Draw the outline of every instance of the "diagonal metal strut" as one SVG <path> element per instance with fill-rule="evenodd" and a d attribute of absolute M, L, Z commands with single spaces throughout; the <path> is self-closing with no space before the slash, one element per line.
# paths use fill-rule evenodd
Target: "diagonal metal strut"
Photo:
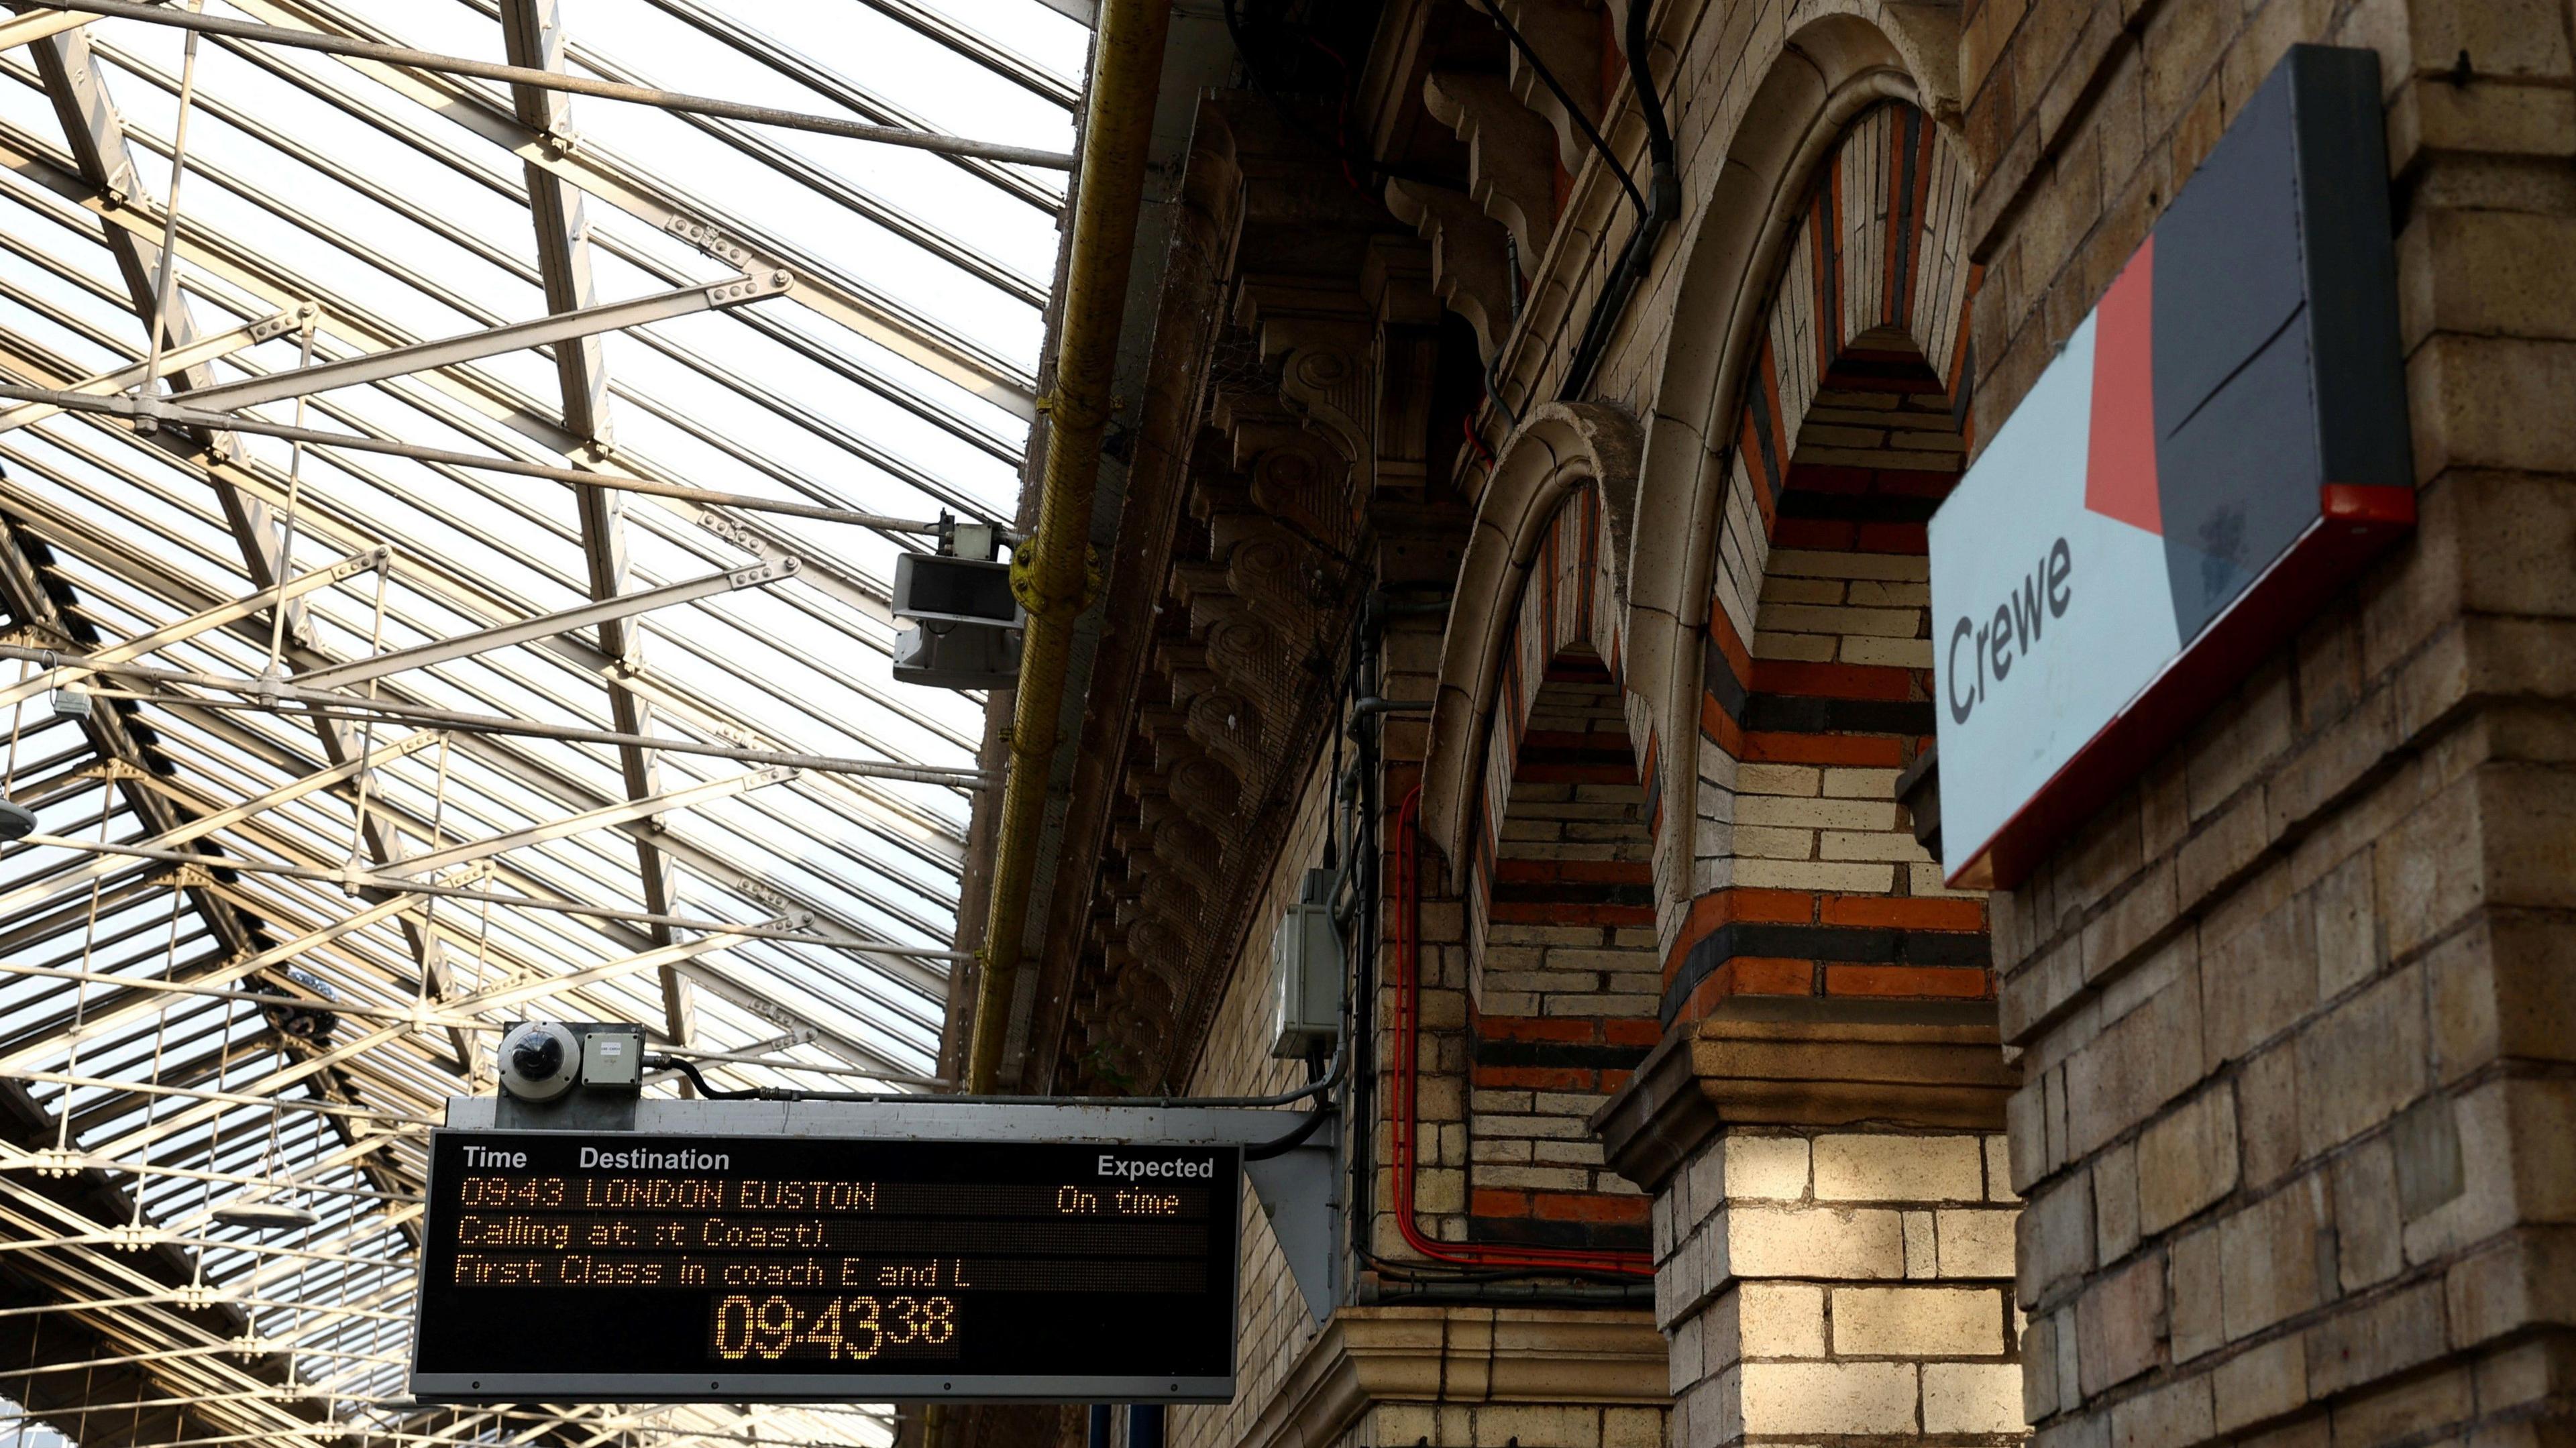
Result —
<path fill-rule="evenodd" d="M 190 388 L 189 403 L 199 409 L 236 410 L 278 400 L 372 382 L 712 310 L 721 310 L 786 293 L 794 283 L 793 275 L 781 268 L 759 274 L 576 311 L 219 385 Z"/>

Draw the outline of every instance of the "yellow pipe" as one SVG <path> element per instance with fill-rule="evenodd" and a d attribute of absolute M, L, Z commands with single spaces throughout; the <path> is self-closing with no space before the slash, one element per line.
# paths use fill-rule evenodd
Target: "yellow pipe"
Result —
<path fill-rule="evenodd" d="M 995 1086 L 1020 960 L 1029 885 L 1053 762 L 1071 633 L 1088 595 L 1089 535 L 1104 430 L 1113 410 L 1111 392 L 1170 11 L 1170 0 L 1102 0 L 1078 178 L 1053 390 L 1041 403 L 1051 422 L 1037 524 L 1032 536 L 1013 553 L 1013 586 L 1028 616 L 1011 736 L 1011 763 L 1003 797 L 969 1057 L 968 1090 L 988 1093 Z"/>

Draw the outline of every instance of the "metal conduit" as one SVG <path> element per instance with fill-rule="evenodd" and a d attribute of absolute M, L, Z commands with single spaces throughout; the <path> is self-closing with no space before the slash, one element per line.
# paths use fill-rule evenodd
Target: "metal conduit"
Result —
<path fill-rule="evenodd" d="M 1013 555 L 1013 588 L 1028 616 L 1021 676 L 1015 693 L 1010 765 L 1004 790 L 969 1056 L 968 1090 L 981 1094 L 994 1090 L 1021 958 L 1030 883 L 1056 745 L 1072 630 L 1089 594 L 1088 535 L 1133 254 L 1146 158 L 1170 18 L 1170 0 L 1106 0 L 1101 7 L 1089 109 L 1083 136 L 1053 391 L 1043 404 L 1050 422 L 1036 531 Z"/>

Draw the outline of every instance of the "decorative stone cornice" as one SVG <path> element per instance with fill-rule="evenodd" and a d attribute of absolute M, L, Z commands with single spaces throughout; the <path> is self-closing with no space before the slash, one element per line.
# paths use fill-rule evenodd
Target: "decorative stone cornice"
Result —
<path fill-rule="evenodd" d="M 1322 1448 L 1337 1441 L 1362 1412 L 1377 1403 L 1602 1405 L 1662 1407 L 1668 1405 L 1668 1345 L 1647 1311 L 1385 1306 L 1341 1308 L 1299 1357 L 1241 1441 L 1242 1448 Z"/>
<path fill-rule="evenodd" d="M 1612 1167 L 1644 1189 L 1655 1190 L 1723 1124 L 1842 1126 L 1860 1123 L 1994 1131 L 2003 1130 L 2006 1101 L 2021 1084 L 2019 1066 L 2004 1057 L 1991 1003 L 1848 1002 L 1806 998 L 1748 997 L 1731 1001 L 1723 1014 L 1676 1024 L 1630 1080 L 1590 1121 Z"/>

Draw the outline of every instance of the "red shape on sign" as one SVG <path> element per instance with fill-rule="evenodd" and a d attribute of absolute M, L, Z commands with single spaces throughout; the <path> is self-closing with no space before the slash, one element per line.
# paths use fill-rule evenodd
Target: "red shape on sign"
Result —
<path fill-rule="evenodd" d="M 2161 536 L 2162 528 L 2156 465 L 2152 315 L 2154 238 L 2152 234 L 2118 275 L 2096 310 L 2085 508 Z"/>

